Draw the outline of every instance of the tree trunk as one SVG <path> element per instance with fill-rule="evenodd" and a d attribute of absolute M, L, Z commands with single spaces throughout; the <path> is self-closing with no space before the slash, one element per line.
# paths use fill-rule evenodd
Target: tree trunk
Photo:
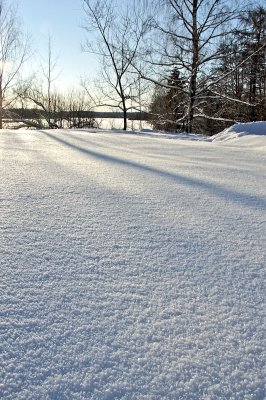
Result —
<path fill-rule="evenodd" d="M 193 127 L 194 111 L 195 99 L 197 87 L 197 73 L 199 53 L 199 41 L 197 27 L 197 14 L 198 0 L 193 0 L 192 11 L 192 24 L 193 28 L 192 33 L 192 56 L 191 71 L 189 91 L 188 113 L 187 126 L 187 132 L 192 132 Z"/>
<path fill-rule="evenodd" d="M 124 107 L 123 112 L 123 130 L 125 130 L 126 132 L 127 128 L 127 111 Z"/>
<path fill-rule="evenodd" d="M 122 101 L 123 113 L 123 130 L 127 131 L 127 116 L 126 99 L 124 94 L 123 87 L 121 81 L 122 80 L 119 80 L 120 96 Z"/>

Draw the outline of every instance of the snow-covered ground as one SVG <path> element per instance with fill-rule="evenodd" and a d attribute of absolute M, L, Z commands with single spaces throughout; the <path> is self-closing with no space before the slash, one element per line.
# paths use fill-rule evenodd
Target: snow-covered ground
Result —
<path fill-rule="evenodd" d="M 84 399 L 197 400 L 202 399 L 265 400 L 265 293 L 266 193 L 265 186 L 266 136 L 221 134 L 211 139 L 182 135 L 178 137 L 149 132 L 137 133 L 78 131 L 2 131 L 0 135 L 1 178 L 0 183 L 0 244 L 1 248 L 0 271 L 1 276 L 0 337 L 1 352 L 0 398 L 5 400 Z"/>

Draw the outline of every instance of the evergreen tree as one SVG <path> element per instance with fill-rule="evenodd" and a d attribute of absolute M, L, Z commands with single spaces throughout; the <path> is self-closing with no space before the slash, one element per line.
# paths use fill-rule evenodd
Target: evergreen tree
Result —
<path fill-rule="evenodd" d="M 171 73 L 167 81 L 166 87 L 156 86 L 153 98 L 150 107 L 150 112 L 153 118 L 152 120 L 153 126 L 156 129 L 168 131 L 172 131 L 177 132 L 184 129 L 184 122 L 177 122 L 183 114 L 185 105 L 184 102 L 185 95 L 184 97 L 185 85 L 184 80 L 180 77 L 180 73 L 175 67 Z"/>
<path fill-rule="evenodd" d="M 223 43 L 220 47 L 222 57 L 214 69 L 218 83 L 212 87 L 212 92 L 218 96 L 211 102 L 218 102 L 220 106 L 219 116 L 237 121 L 253 121 L 266 119 L 266 32 L 266 9 L 261 7 L 250 10 L 241 17 L 239 26 Z"/>

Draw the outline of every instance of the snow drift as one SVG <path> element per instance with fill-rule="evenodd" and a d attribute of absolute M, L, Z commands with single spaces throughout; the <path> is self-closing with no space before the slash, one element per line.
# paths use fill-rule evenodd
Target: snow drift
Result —
<path fill-rule="evenodd" d="M 266 136 L 266 122 L 264 121 L 259 121 L 257 122 L 243 123 L 235 124 L 216 135 L 211 139 L 214 141 L 218 141 L 229 140 L 251 135 L 260 136 Z"/>

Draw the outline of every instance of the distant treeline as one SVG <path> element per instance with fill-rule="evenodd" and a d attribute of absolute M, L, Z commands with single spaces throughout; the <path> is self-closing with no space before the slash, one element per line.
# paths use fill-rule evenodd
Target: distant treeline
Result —
<path fill-rule="evenodd" d="M 50 112 L 50 118 L 55 119 L 59 117 L 67 118 L 71 117 L 88 118 L 97 119 L 95 118 L 103 119 L 101 118 L 118 119 L 123 119 L 123 112 L 114 112 L 92 111 L 78 110 L 76 111 L 66 111 Z M 35 120 L 42 119 L 44 114 L 43 110 L 35 108 L 14 108 L 12 109 L 4 110 L 4 118 L 7 119 L 15 115 L 17 119 L 33 119 Z M 127 116 L 129 120 L 141 120 L 146 121 L 151 120 L 150 114 L 145 112 L 128 112 Z"/>

